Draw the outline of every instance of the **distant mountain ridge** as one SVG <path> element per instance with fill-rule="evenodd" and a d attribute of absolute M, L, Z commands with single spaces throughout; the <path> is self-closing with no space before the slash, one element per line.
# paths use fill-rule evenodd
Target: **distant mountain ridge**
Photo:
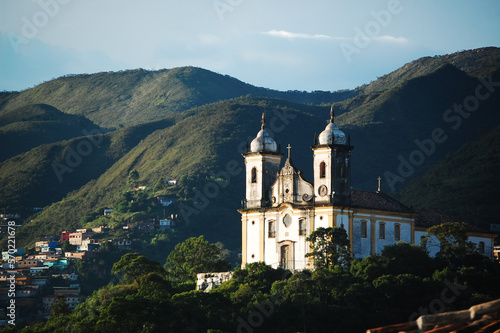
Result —
<path fill-rule="evenodd" d="M 142 69 L 92 74 L 70 75 L 49 81 L 27 90 L 4 97 L 4 111 L 22 107 L 27 104 L 42 103 L 49 104 L 67 113 L 83 115 L 102 127 L 111 127 L 118 128 L 158 120 L 170 115 L 187 110 L 194 107 L 232 98 L 248 95 L 273 98 L 278 98 L 305 104 L 309 103 L 320 104 L 346 99 L 355 95 L 354 91 L 324 92 L 326 91 L 306 92 L 295 91 L 283 92 L 253 86 L 226 75 L 221 75 L 198 67 L 180 67 L 178 68 L 150 71 Z"/>
<path fill-rule="evenodd" d="M 421 76 L 427 75 L 446 64 L 452 65 L 472 77 L 478 78 L 487 76 L 498 68 L 498 60 L 500 57 L 500 48 L 492 47 L 487 47 L 476 49 L 463 51 L 441 56 L 423 57 L 406 64 L 398 69 L 388 74 L 384 75 L 371 83 L 363 85 L 355 90 L 359 90 L 366 94 L 380 92 L 394 87 L 402 82 Z"/>

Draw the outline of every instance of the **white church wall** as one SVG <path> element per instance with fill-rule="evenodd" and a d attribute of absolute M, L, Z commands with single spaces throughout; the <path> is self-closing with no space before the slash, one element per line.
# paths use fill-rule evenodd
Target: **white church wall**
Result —
<path fill-rule="evenodd" d="M 411 243 L 411 225 L 397 221 L 377 220 L 375 224 L 375 253 L 380 254 L 385 246 L 393 245 L 401 241 Z M 396 225 L 399 225 L 400 229 L 400 235 L 399 239 L 396 238 L 395 231 Z M 385 234 L 381 232 L 380 228 L 385 228 Z"/>
<path fill-rule="evenodd" d="M 263 259 L 259 258 L 260 252 L 259 246 L 260 232 L 261 232 L 260 227 L 258 216 L 249 216 L 247 223 L 247 263 L 257 262 Z"/>
<path fill-rule="evenodd" d="M 328 228 L 328 216 L 325 214 L 320 214 L 315 216 L 315 229 L 322 227 L 324 228 Z"/>
<path fill-rule="evenodd" d="M 264 261 L 267 265 L 271 265 L 273 268 L 277 268 L 279 265 L 279 257 L 278 246 L 276 242 L 276 237 L 278 228 L 279 228 L 278 224 L 279 220 L 274 219 L 266 219 L 264 235 L 264 240 L 265 256 Z M 269 223 L 270 221 L 274 222 L 275 228 L 275 237 L 269 237 Z"/>
<path fill-rule="evenodd" d="M 354 258 L 363 258 L 371 254 L 371 223 L 365 219 L 353 219 L 353 231 L 352 235 L 353 241 L 353 250 L 352 248 Z M 361 226 L 362 222 L 366 222 L 366 233 L 365 237 L 362 237 L 361 232 Z"/>

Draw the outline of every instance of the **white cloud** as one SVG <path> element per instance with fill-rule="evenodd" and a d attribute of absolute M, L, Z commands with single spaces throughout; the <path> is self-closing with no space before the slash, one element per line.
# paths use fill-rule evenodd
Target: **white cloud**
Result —
<path fill-rule="evenodd" d="M 386 35 L 381 36 L 373 37 L 373 40 L 385 42 L 400 43 L 405 43 L 409 40 L 403 37 L 397 37 Z"/>
<path fill-rule="evenodd" d="M 342 41 L 353 41 L 356 37 L 335 36 L 331 36 L 320 34 L 315 34 L 295 33 L 287 31 L 281 30 L 271 30 L 263 33 L 263 34 L 274 37 L 285 38 L 292 40 L 293 39 L 324 39 Z M 403 37 L 396 37 L 388 35 L 381 35 L 383 36 L 366 37 L 368 36 L 358 37 L 363 40 L 369 40 L 382 42 L 399 43 L 405 43 L 409 41 Z"/>
<path fill-rule="evenodd" d="M 270 36 L 283 38 L 294 39 L 298 38 L 303 39 L 331 39 L 331 37 L 326 35 L 318 34 L 310 35 L 312 34 L 299 33 L 295 33 L 282 30 L 272 30 L 262 33 Z"/>

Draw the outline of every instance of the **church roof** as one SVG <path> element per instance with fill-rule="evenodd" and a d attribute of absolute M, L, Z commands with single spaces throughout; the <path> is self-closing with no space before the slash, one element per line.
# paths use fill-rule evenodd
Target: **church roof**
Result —
<path fill-rule="evenodd" d="M 489 233 L 489 231 L 477 226 L 468 223 L 462 219 L 451 215 L 436 211 L 423 210 L 410 208 L 397 200 L 388 195 L 381 192 L 374 192 L 355 190 L 351 190 L 351 205 L 354 207 L 387 211 L 407 213 L 416 213 L 415 226 L 418 227 L 427 228 L 444 223 L 455 222 L 466 222 L 469 231 L 476 232 Z"/>
<path fill-rule="evenodd" d="M 415 226 L 420 227 L 428 228 L 437 225 L 445 223 L 456 222 L 466 222 L 467 224 L 467 229 L 472 232 L 482 232 L 489 233 L 489 231 L 477 226 L 470 224 L 463 220 L 457 217 L 440 212 L 436 211 L 420 210 L 415 210 L 418 215 L 415 220 Z"/>
<path fill-rule="evenodd" d="M 341 131 L 338 127 L 334 122 L 334 109 L 332 104 L 330 112 L 330 121 L 323 132 L 320 133 L 318 140 L 320 145 L 327 144 L 331 145 L 332 144 L 339 144 L 343 145 L 347 144 L 347 141 L 345 133 Z"/>
<path fill-rule="evenodd" d="M 400 202 L 386 194 L 379 192 L 374 192 L 355 190 L 351 190 L 351 205 L 355 207 L 388 211 L 409 213 L 413 213 L 415 211 Z"/>
<path fill-rule="evenodd" d="M 263 112 L 261 123 L 262 121 L 261 129 L 258 133 L 256 137 L 252 141 L 250 145 L 250 152 L 271 153 L 277 153 L 279 149 L 277 144 L 265 129 L 265 115 Z"/>

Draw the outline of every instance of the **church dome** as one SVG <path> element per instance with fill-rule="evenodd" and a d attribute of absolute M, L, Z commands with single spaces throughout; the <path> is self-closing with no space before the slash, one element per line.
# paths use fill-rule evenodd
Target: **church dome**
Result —
<path fill-rule="evenodd" d="M 271 138 L 269 134 L 265 129 L 261 129 L 258 133 L 255 139 L 251 141 L 250 147 L 250 151 L 253 152 L 269 152 L 276 153 L 278 149 L 277 148 L 277 143 Z"/>
<path fill-rule="evenodd" d="M 325 144 L 340 144 L 345 145 L 347 142 L 346 136 L 344 132 L 342 132 L 334 122 L 334 115 L 333 106 L 331 107 L 330 116 L 331 114 L 330 123 L 326 127 L 324 131 L 319 134 L 318 140 L 320 145 Z"/>
<path fill-rule="evenodd" d="M 265 129 L 265 116 L 263 113 L 262 118 L 262 125 L 261 129 L 258 133 L 254 140 L 253 139 L 250 145 L 250 152 L 266 152 L 275 153 L 279 150 L 277 144 Z"/>

